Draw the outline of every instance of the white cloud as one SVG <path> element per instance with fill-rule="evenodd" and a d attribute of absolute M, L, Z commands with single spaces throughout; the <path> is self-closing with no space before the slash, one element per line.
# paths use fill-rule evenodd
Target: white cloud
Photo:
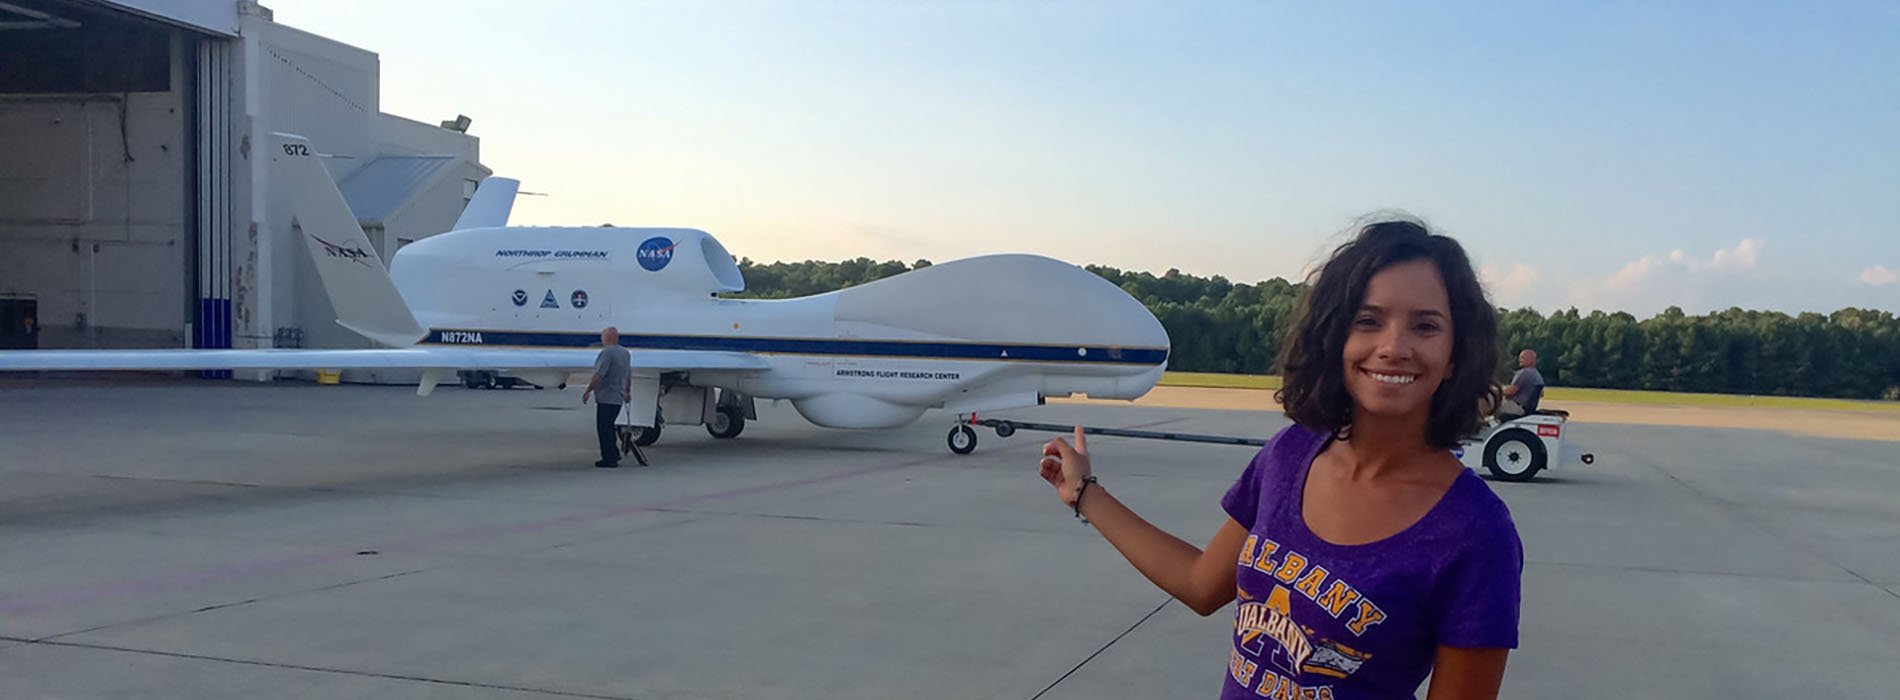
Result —
<path fill-rule="evenodd" d="M 1666 255 L 1649 255 L 1630 262 L 1603 282 L 1604 287 L 1614 290 L 1629 289 L 1650 278 L 1651 274 L 1668 269 L 1684 270 L 1695 272 L 1735 270 L 1752 270 L 1758 268 L 1764 243 L 1763 239 L 1743 239 L 1735 247 L 1716 250 L 1709 260 L 1692 260 L 1680 249 L 1671 251 Z"/>
<path fill-rule="evenodd" d="M 1882 265 L 1876 265 L 1861 272 L 1859 279 L 1866 284 L 1878 287 L 1893 284 L 1900 280 L 1900 275 Z"/>
<path fill-rule="evenodd" d="M 1763 244 L 1762 239 L 1743 239 L 1734 249 L 1718 249 L 1708 263 L 1689 262 L 1688 266 L 1693 270 L 1754 269 L 1758 267 L 1760 254 Z M 1678 256 L 1681 251 L 1675 251 Z"/>
<path fill-rule="evenodd" d="M 1542 277 L 1540 270 L 1523 263 L 1513 263 L 1508 273 L 1493 265 L 1484 265 L 1479 272 L 1481 278 L 1494 297 L 1493 302 L 1514 306 L 1523 304 L 1526 293 L 1530 291 Z"/>
<path fill-rule="evenodd" d="M 1666 258 L 1662 256 L 1645 256 L 1629 263 L 1605 281 L 1604 286 L 1611 289 L 1622 289 L 1630 287 L 1647 278 L 1651 272 L 1672 263 L 1679 264 L 1682 257 L 1681 251 L 1674 251 Z"/>
<path fill-rule="evenodd" d="M 1775 298 L 1774 290 L 1785 288 L 1772 271 L 1763 268 L 1764 239 L 1748 238 L 1703 257 L 1680 250 L 1643 256 L 1627 263 L 1607 278 L 1573 284 L 1570 290 L 1571 302 L 1580 307 L 1631 311 L 1640 315 L 1654 312 L 1671 305 L 1693 308 L 1717 309 L 1735 305 L 1747 307 L 1758 306 Z"/>

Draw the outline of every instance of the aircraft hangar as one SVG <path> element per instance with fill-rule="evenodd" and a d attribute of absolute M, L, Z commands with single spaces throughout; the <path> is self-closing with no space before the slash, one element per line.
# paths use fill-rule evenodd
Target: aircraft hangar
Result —
<path fill-rule="evenodd" d="M 0 348 L 263 347 L 366 347 L 368 343 L 338 326 L 287 207 L 270 186 L 269 133 L 283 131 L 308 136 L 384 259 L 404 244 L 449 229 L 488 170 L 479 161 L 479 141 L 459 114 L 431 125 L 380 112 L 380 62 L 377 54 L 278 23 L 268 7 L 246 0 L 0 0 Z M 402 378 L 365 372 L 345 377 L 352 381 L 396 381 Z M 278 373 L 240 373 L 243 378 L 265 379 Z"/>

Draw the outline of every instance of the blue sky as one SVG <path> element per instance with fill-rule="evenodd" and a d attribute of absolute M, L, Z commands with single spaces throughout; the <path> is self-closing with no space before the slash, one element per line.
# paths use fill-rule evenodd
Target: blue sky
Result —
<path fill-rule="evenodd" d="M 279 21 L 379 53 L 383 110 L 429 122 L 469 114 L 489 167 L 549 196 L 521 198 L 515 224 L 701 227 L 752 260 L 952 258 L 994 252 L 1027 252 L 1158 273 L 1170 268 L 1242 281 L 1298 276 L 1363 214 L 1408 211 L 1465 243 L 1501 305 L 1622 309 L 1645 316 L 1673 303 L 1693 312 L 1737 306 L 1794 311 L 1860 306 L 1900 311 L 1900 41 L 1900 4 L 1890 2 L 1196 3 L 987 2 L 554 2 L 265 0 Z"/>

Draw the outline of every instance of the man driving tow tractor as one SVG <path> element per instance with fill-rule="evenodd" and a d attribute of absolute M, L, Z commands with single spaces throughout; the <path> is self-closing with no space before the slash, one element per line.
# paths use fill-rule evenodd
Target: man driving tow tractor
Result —
<path fill-rule="evenodd" d="M 1515 373 L 1510 383 L 1503 388 L 1504 399 L 1499 408 L 1500 418 L 1507 419 L 1537 412 L 1545 386 L 1544 378 L 1536 367 L 1538 356 L 1534 350 L 1524 349 L 1518 355 L 1519 370 Z"/>

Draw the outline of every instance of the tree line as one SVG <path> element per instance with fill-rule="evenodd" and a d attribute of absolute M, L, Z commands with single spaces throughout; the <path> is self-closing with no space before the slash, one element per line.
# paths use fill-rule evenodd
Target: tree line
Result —
<path fill-rule="evenodd" d="M 1539 368 L 1550 385 L 1616 389 L 1900 400 L 1900 320 L 1890 311 L 1849 308 L 1826 314 L 1808 312 L 1796 315 L 1734 308 L 1705 315 L 1690 315 L 1672 307 L 1645 320 L 1624 312 L 1561 310 L 1547 316 L 1533 309 L 1500 310 L 1500 380 L 1514 370 L 1516 351 L 1529 347 L 1540 355 Z M 1097 266 L 1085 267 L 1144 303 L 1164 325 L 1172 342 L 1170 370 L 1270 375 L 1283 342 L 1282 331 L 1293 321 L 1304 285 L 1276 278 L 1253 284 L 1189 275 L 1172 269 L 1161 275 Z M 861 258 L 839 262 L 739 262 L 750 298 L 787 298 L 833 291 L 930 265 L 926 259 L 907 263 Z"/>

